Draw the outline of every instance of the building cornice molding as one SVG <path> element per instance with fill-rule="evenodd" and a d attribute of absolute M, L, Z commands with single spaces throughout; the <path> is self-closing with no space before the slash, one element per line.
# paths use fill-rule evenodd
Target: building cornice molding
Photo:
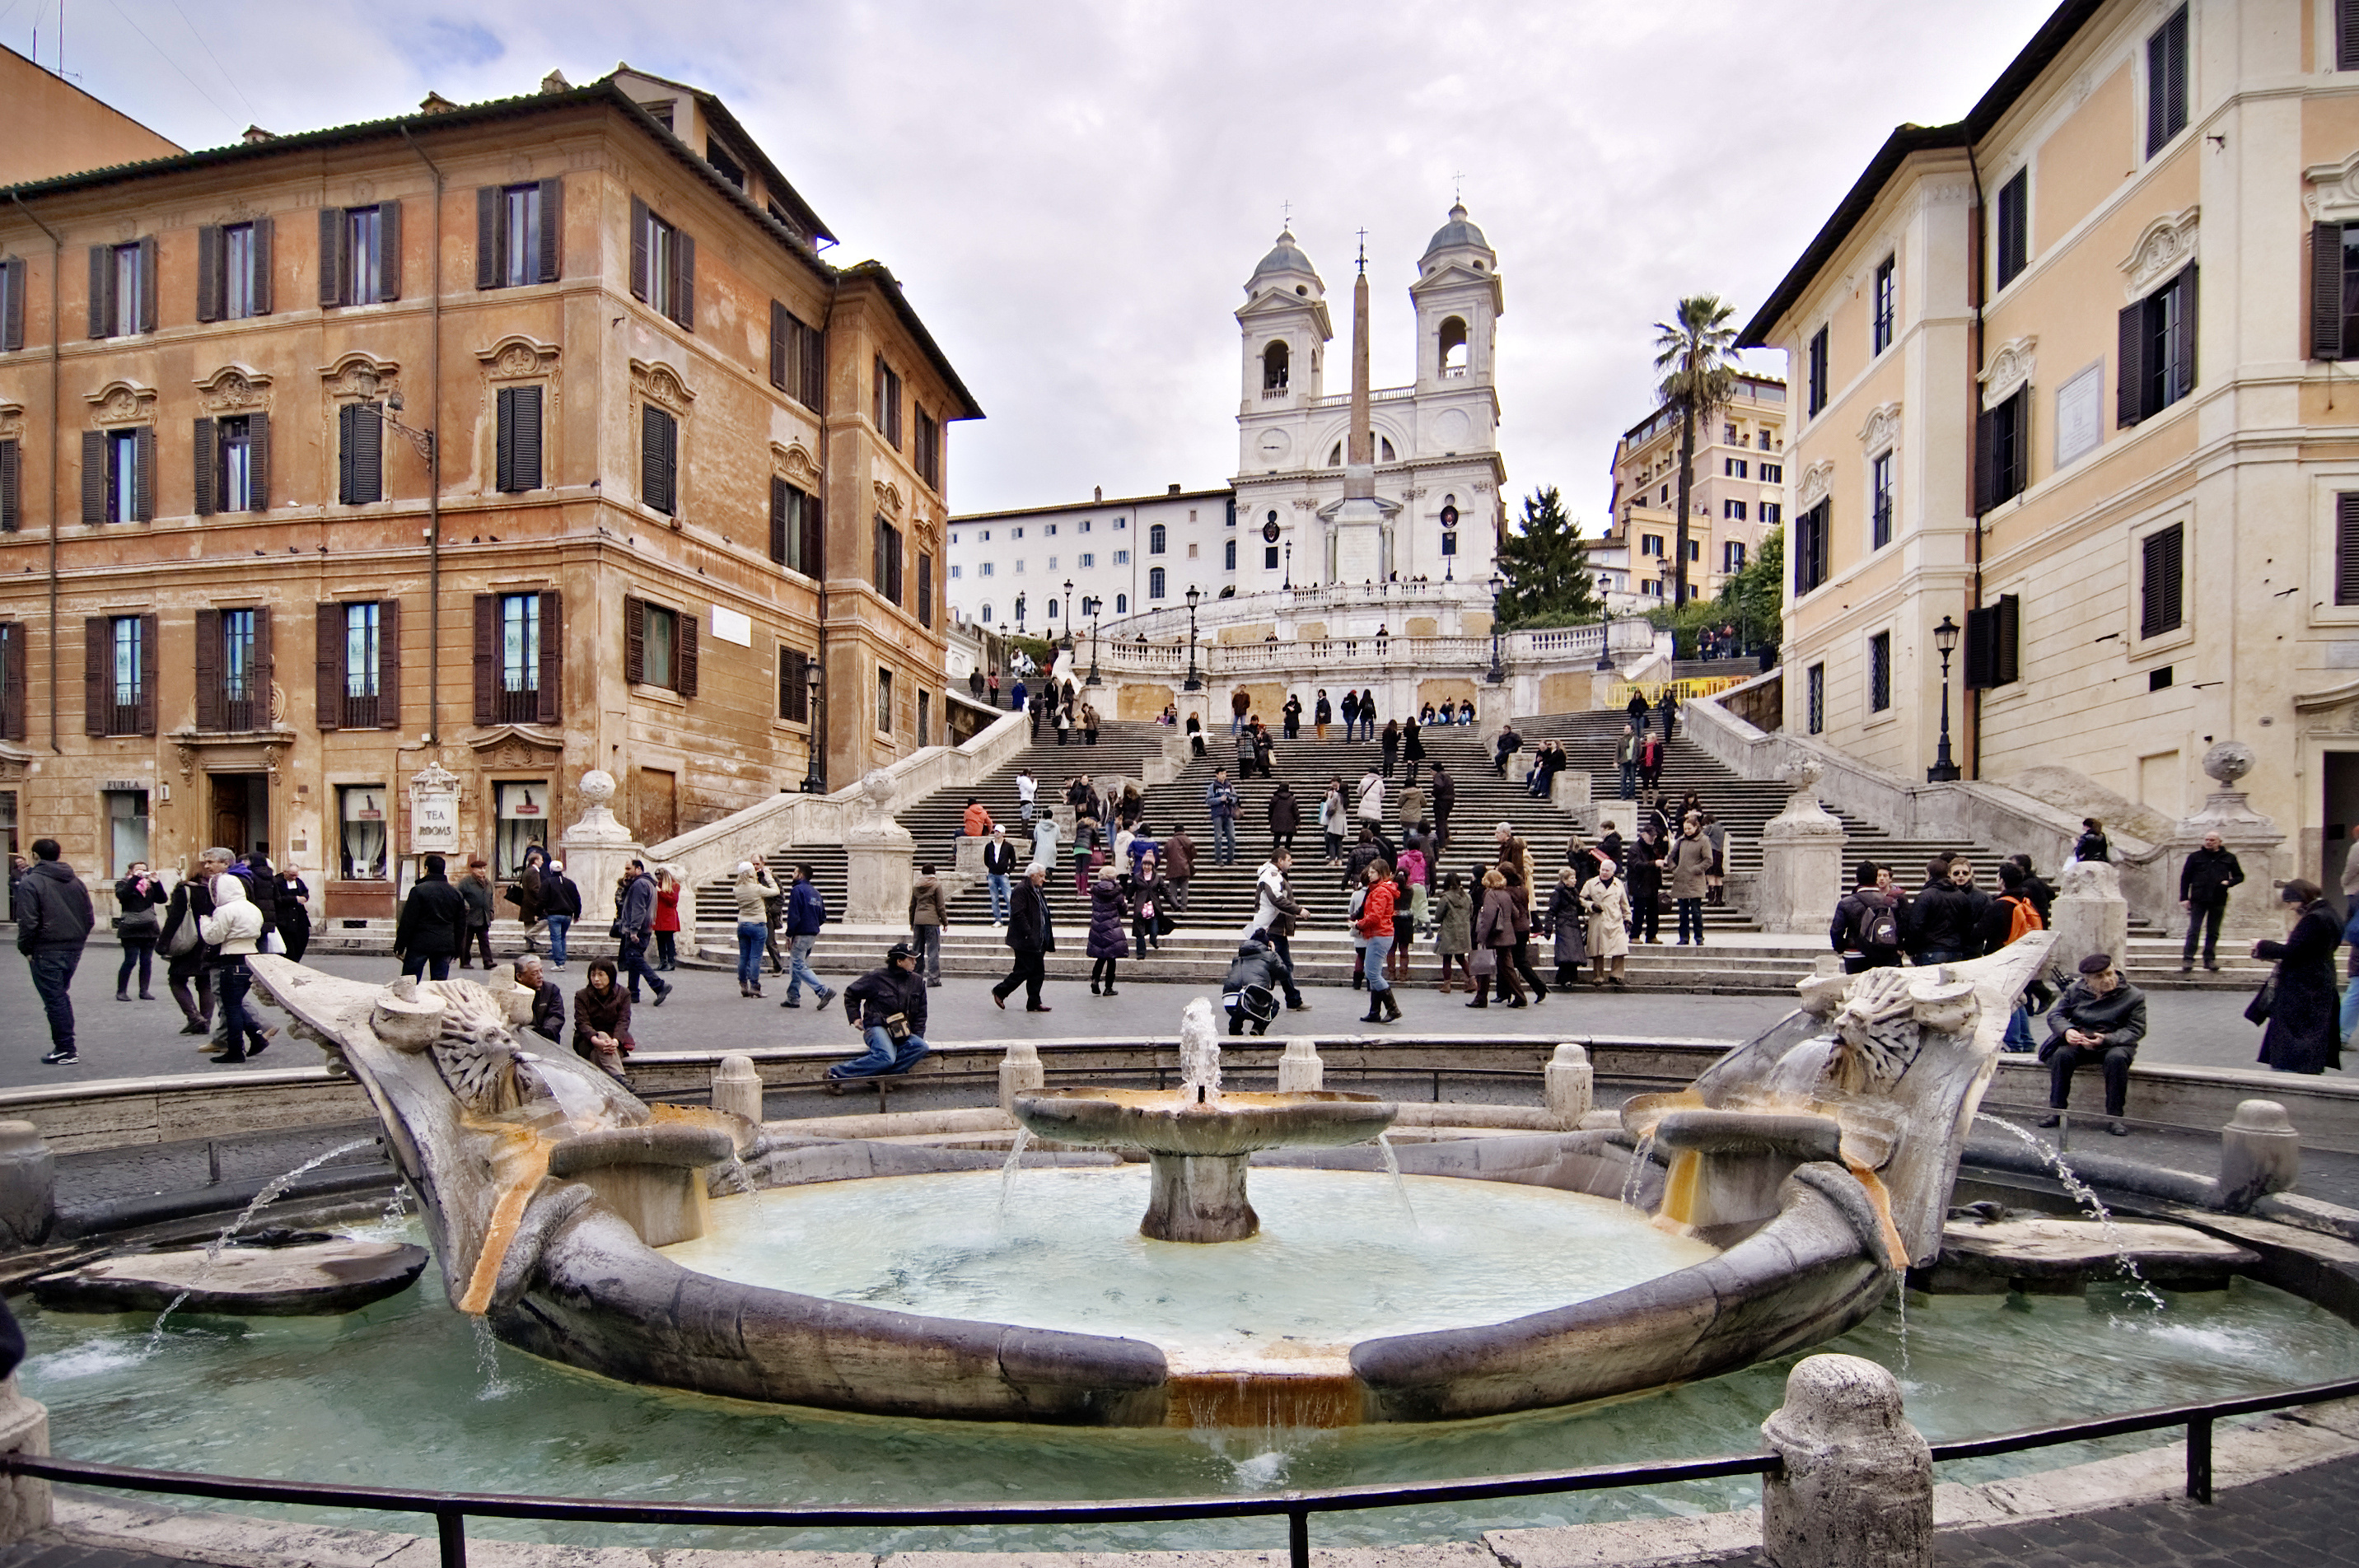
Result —
<path fill-rule="evenodd" d="M 2036 368 L 2037 335 L 2027 335 L 2007 341 L 1997 349 L 1988 366 L 1978 378 L 1982 384 L 1981 406 L 1986 411 L 2005 402 L 2031 379 Z"/>
<path fill-rule="evenodd" d="M 2200 205 L 2191 205 L 2179 214 L 2154 218 L 2141 232 L 2127 257 L 2119 265 L 2125 276 L 2125 298 L 2133 302 L 2146 296 L 2157 283 L 2196 259 L 2199 239 Z"/>

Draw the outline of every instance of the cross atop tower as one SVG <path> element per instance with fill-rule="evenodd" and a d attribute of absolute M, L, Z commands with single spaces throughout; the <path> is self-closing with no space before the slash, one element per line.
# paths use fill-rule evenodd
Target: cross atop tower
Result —
<path fill-rule="evenodd" d="M 1453 202 L 1462 205 L 1462 182 L 1464 178 L 1462 171 L 1453 172 Z"/>
<path fill-rule="evenodd" d="M 1291 203 L 1288 200 L 1282 201 L 1282 228 L 1290 232 L 1290 222 Z"/>
<path fill-rule="evenodd" d="M 1364 275 L 1365 265 L 1365 237 L 1367 231 L 1364 227 L 1357 232 L 1359 242 L 1357 263 L 1359 272 Z"/>

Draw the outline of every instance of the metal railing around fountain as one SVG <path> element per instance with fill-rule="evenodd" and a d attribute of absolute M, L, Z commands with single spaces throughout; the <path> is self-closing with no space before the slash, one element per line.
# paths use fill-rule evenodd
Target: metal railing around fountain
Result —
<path fill-rule="evenodd" d="M 464 1568 L 469 1517 L 680 1527 L 793 1528 L 878 1528 L 1156 1522 L 1284 1516 L 1288 1523 L 1289 1568 L 1309 1568 L 1310 1515 L 1609 1489 L 1778 1473 L 1782 1460 L 1770 1452 L 1419 1484 L 1372 1486 L 1212 1498 L 906 1507 L 754 1508 L 335 1486 L 116 1466 L 16 1453 L 0 1454 L 0 1474 L 154 1494 L 429 1515 L 436 1520 L 443 1568 Z M 2175 1427 L 2185 1432 L 2186 1497 L 2204 1505 L 2212 1502 L 2212 1433 L 2217 1422 L 2359 1396 L 2359 1379 L 2270 1393 L 2169 1407 L 1930 1445 L 1934 1464 L 1984 1457 Z"/>

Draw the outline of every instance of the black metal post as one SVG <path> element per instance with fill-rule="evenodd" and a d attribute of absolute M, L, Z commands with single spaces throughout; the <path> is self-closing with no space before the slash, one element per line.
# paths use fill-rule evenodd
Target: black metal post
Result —
<path fill-rule="evenodd" d="M 1288 1546 L 1290 1568 L 1310 1568 L 1310 1556 L 1308 1525 L 1309 1516 L 1307 1509 L 1298 1509 L 1288 1511 Z"/>
<path fill-rule="evenodd" d="M 2208 1416 L 2190 1418 L 2188 1426 L 2186 1444 L 2187 1496 L 2201 1504 L 2212 1504 L 2212 1419 Z"/>
<path fill-rule="evenodd" d="M 440 1547 L 440 1560 L 443 1568 L 466 1568 L 467 1556 L 463 1513 L 444 1510 L 436 1512 Z"/>
<path fill-rule="evenodd" d="M 1195 651 L 1197 635 L 1196 609 L 1192 602 L 1189 605 L 1190 622 L 1190 664 L 1182 690 L 1192 692 L 1203 689 L 1199 675 Z"/>
<path fill-rule="evenodd" d="M 1936 761 L 1928 770 L 1929 782 L 1956 782 L 1961 776 L 1961 771 L 1952 759 L 1950 721 L 1949 688 L 1951 651 L 1945 648 L 1940 650 L 1941 668 L 1940 722 Z"/>
<path fill-rule="evenodd" d="M 1096 611 L 1102 601 L 1093 599 L 1087 606 L 1093 616 L 1093 630 L 1092 662 L 1085 685 L 1093 687 L 1103 685 L 1099 666 L 1099 653 L 1102 646 L 1102 626 Z"/>

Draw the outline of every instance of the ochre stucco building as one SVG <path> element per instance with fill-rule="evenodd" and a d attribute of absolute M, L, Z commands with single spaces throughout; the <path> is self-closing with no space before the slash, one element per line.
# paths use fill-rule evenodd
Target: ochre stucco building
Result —
<path fill-rule="evenodd" d="M 420 114 L 52 178 L 0 192 L 0 805 L 18 842 L 54 835 L 86 877 L 114 877 L 133 857 L 181 865 L 210 842 L 263 846 L 311 878 L 327 918 L 388 914 L 405 864 L 408 785 L 431 762 L 459 776 L 462 845 L 505 868 L 573 816 L 580 775 L 604 768 L 619 780 L 616 813 L 649 844 L 820 776 L 832 788 L 941 737 L 944 425 L 980 411 L 883 265 L 832 265 L 815 254 L 825 228 L 717 99 L 625 68 L 594 84 L 462 108 L 430 97 Z"/>

